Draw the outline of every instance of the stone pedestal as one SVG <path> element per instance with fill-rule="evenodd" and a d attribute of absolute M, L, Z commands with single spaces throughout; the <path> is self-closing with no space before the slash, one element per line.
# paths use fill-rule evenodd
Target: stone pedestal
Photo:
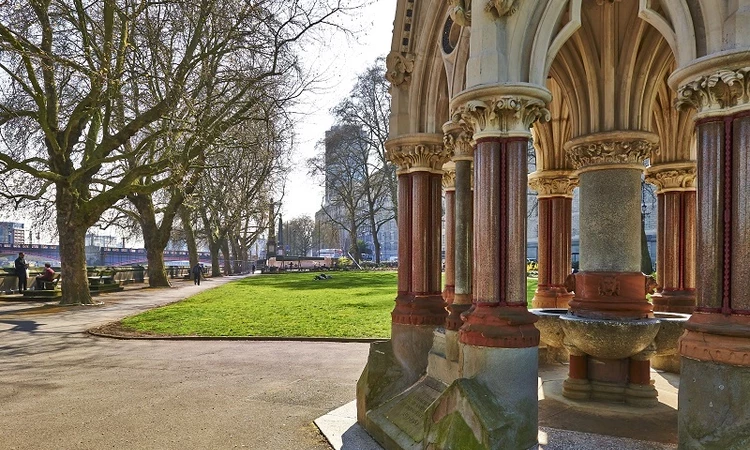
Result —
<path fill-rule="evenodd" d="M 647 181 L 657 186 L 658 203 L 657 262 L 657 275 L 660 288 L 651 298 L 656 312 L 691 313 L 695 307 L 696 282 L 695 278 L 696 262 L 696 191 L 695 182 L 697 174 L 695 162 L 685 162 L 655 165 L 648 168 Z"/>
<path fill-rule="evenodd" d="M 573 190 L 577 184 L 577 180 L 572 178 L 572 173 L 560 171 L 546 171 L 532 173 L 529 178 L 529 186 L 538 192 L 538 212 L 539 216 L 538 235 L 538 285 L 532 303 L 532 308 L 568 308 L 568 304 L 574 295 L 565 289 L 565 280 L 572 270 L 571 241 L 572 202 Z"/>
<path fill-rule="evenodd" d="M 563 395 L 572 399 L 623 402 L 636 406 L 655 405 L 657 393 L 649 377 L 649 359 L 654 353 L 653 342 L 659 328 L 659 321 L 653 319 L 652 306 L 646 299 L 648 280 L 640 271 L 640 207 L 642 162 L 656 146 L 657 138 L 649 133 L 621 131 L 591 135 L 571 141 L 566 146 L 569 157 L 578 170 L 581 198 L 581 272 L 574 274 L 569 282 L 576 294 L 570 302 L 570 315 L 562 316 L 566 347 L 571 353 L 569 378 L 564 385 Z"/>
<path fill-rule="evenodd" d="M 678 106 L 697 108 L 696 125 L 698 171 L 697 254 L 701 256 L 697 269 L 697 307 L 685 325 L 686 333 L 680 338 L 680 352 L 682 360 L 678 418 L 680 448 L 720 449 L 740 449 L 750 447 L 750 314 L 750 213 L 750 169 L 747 151 L 750 146 L 750 99 L 746 96 L 748 69 L 748 56 L 744 53 L 715 59 L 682 69 L 671 76 L 678 87 Z"/>

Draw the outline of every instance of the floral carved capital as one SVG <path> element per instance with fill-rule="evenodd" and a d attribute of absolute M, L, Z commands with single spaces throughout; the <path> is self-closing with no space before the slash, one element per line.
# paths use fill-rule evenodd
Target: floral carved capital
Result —
<path fill-rule="evenodd" d="M 386 78 L 394 86 L 406 86 L 411 79 L 411 75 L 414 69 L 415 56 L 412 54 L 406 54 L 398 52 L 391 52 L 386 58 Z"/>
<path fill-rule="evenodd" d="M 454 23 L 464 27 L 467 27 L 471 25 L 471 1 L 461 0 L 447 0 L 449 5 L 449 14 Z"/>
<path fill-rule="evenodd" d="M 471 100 L 457 111 L 461 121 L 466 122 L 474 132 L 473 138 L 476 140 L 484 135 L 489 136 L 500 136 L 512 134 L 528 134 L 532 124 L 537 121 L 547 122 L 550 118 L 550 113 L 543 102 L 537 99 L 511 96 L 502 96 L 483 100 Z"/>
<path fill-rule="evenodd" d="M 455 185 L 456 173 L 455 168 L 444 168 L 442 179 L 442 185 L 444 190 L 455 190 Z"/>
<path fill-rule="evenodd" d="M 676 190 L 691 190 L 696 188 L 697 169 L 695 165 L 692 167 L 672 168 L 664 170 L 659 170 L 657 166 L 650 168 L 647 172 L 646 181 L 656 186 L 660 192 Z"/>
<path fill-rule="evenodd" d="M 538 198 L 553 197 L 567 197 L 572 198 L 574 189 L 578 186 L 578 179 L 562 175 L 554 176 L 541 176 L 535 177 L 529 176 L 529 186 L 538 193 Z"/>
<path fill-rule="evenodd" d="M 750 66 L 741 69 L 729 70 L 723 69 L 709 75 L 702 76 L 679 87 L 675 106 L 679 109 L 693 107 L 699 112 L 719 111 L 750 103 L 750 83 L 748 79 L 750 72 Z"/>
<path fill-rule="evenodd" d="M 603 165 L 641 165 L 652 154 L 658 151 L 658 142 L 649 139 L 634 138 L 619 140 L 606 140 L 595 142 L 568 143 L 566 153 L 573 166 L 578 170 Z"/>
<path fill-rule="evenodd" d="M 485 8 L 486 11 L 491 13 L 497 18 L 505 16 L 509 16 L 515 14 L 519 7 L 520 0 L 489 0 L 486 5 Z"/>
<path fill-rule="evenodd" d="M 443 126 L 444 134 L 444 143 L 447 149 L 452 153 L 454 161 L 465 160 L 472 160 L 474 150 L 471 141 L 471 133 L 458 122 L 448 122 Z"/>
<path fill-rule="evenodd" d="M 398 167 L 398 171 L 402 173 L 407 172 L 424 171 L 428 171 L 436 173 L 442 173 L 442 166 L 451 159 L 451 152 L 441 143 L 434 143 L 418 144 L 408 143 L 401 143 L 391 144 L 387 146 L 387 153 L 388 159 Z"/>

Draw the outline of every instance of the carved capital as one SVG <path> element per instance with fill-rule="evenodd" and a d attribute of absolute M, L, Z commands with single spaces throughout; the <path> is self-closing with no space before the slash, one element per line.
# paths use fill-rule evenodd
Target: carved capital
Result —
<path fill-rule="evenodd" d="M 455 190 L 455 183 L 456 175 L 455 166 L 451 167 L 446 166 L 443 168 L 442 185 L 444 190 L 448 191 Z"/>
<path fill-rule="evenodd" d="M 486 5 L 485 8 L 486 11 L 491 13 L 497 18 L 505 16 L 509 16 L 515 14 L 519 7 L 520 0 L 489 0 Z"/>
<path fill-rule="evenodd" d="M 471 25 L 471 1 L 461 0 L 447 0 L 449 5 L 449 14 L 454 23 L 464 27 L 467 27 Z"/>
<path fill-rule="evenodd" d="M 674 191 L 696 190 L 697 168 L 695 162 L 676 165 L 671 164 L 652 166 L 647 169 L 646 181 L 655 185 L 658 189 L 658 193 Z"/>
<path fill-rule="evenodd" d="M 577 170 L 582 171 L 610 168 L 614 166 L 630 166 L 643 168 L 643 161 L 658 151 L 658 136 L 651 133 L 641 132 L 615 132 L 613 133 L 603 133 L 591 135 L 575 139 L 565 144 L 566 153 L 568 158 Z"/>
<path fill-rule="evenodd" d="M 501 96 L 492 98 L 479 100 L 471 100 L 457 111 L 463 121 L 470 125 L 474 132 L 473 139 L 478 139 L 482 137 L 519 135 L 528 136 L 531 125 L 538 120 L 545 122 L 550 119 L 550 113 L 541 100 L 516 96 Z"/>
<path fill-rule="evenodd" d="M 750 85 L 748 78 L 750 71 L 750 66 L 734 70 L 722 69 L 708 75 L 704 75 L 684 84 L 679 87 L 675 105 L 679 109 L 694 107 L 699 114 L 722 111 L 750 104 Z"/>
<path fill-rule="evenodd" d="M 386 152 L 389 160 L 395 164 L 398 168 L 398 173 L 404 173 L 420 171 L 425 171 L 442 174 L 442 166 L 451 159 L 451 154 L 442 141 L 442 136 L 429 134 L 430 135 L 409 135 L 390 140 L 386 144 Z"/>
<path fill-rule="evenodd" d="M 444 137 L 444 143 L 446 147 L 453 155 L 453 161 L 464 160 L 473 160 L 473 153 L 474 151 L 471 140 L 471 132 L 467 130 L 471 127 L 465 126 L 460 122 L 460 118 L 457 118 L 457 121 L 450 121 L 443 125 Z"/>
<path fill-rule="evenodd" d="M 572 173 L 552 171 L 548 172 L 535 172 L 529 175 L 529 186 L 538 193 L 538 198 L 553 197 L 565 197 L 572 198 L 574 188 L 578 186 L 578 178 L 572 177 Z"/>
<path fill-rule="evenodd" d="M 386 78 L 394 86 L 406 87 L 410 81 L 414 66 L 415 56 L 412 54 L 397 52 L 390 52 L 386 58 Z"/>

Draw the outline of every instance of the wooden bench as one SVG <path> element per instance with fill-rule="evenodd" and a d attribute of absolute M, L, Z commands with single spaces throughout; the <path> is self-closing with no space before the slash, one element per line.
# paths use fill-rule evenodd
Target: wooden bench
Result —
<path fill-rule="evenodd" d="M 43 280 L 37 279 L 36 284 L 36 290 L 55 290 L 59 284 L 61 274 L 57 273 L 52 280 Z"/>
<path fill-rule="evenodd" d="M 115 281 L 116 270 L 101 270 L 96 275 L 88 277 L 89 283 L 89 288 L 90 292 L 105 292 L 120 291 L 124 289 L 120 284 L 121 283 Z"/>

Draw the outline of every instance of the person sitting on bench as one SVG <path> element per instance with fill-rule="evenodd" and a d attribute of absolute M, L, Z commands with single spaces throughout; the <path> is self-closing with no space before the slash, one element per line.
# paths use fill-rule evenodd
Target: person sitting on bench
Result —
<path fill-rule="evenodd" d="M 45 263 L 45 268 L 41 275 L 37 276 L 35 283 L 36 289 L 44 289 L 44 282 L 50 282 L 54 281 L 55 271 L 51 267 L 51 263 Z"/>

